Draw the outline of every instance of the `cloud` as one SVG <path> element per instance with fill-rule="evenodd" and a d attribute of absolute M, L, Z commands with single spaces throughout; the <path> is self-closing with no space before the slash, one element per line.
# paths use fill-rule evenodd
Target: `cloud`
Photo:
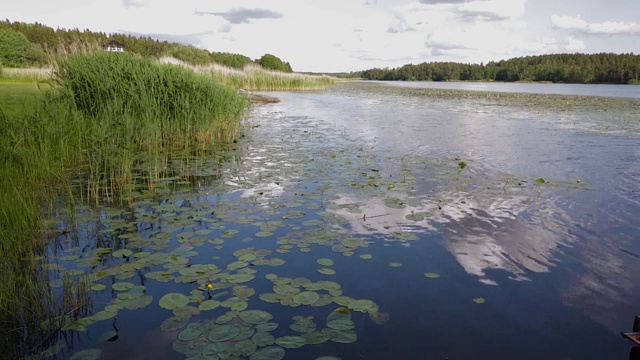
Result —
<path fill-rule="evenodd" d="M 423 45 L 428 48 L 432 56 L 449 55 L 454 55 L 460 50 L 474 50 L 467 46 L 461 44 L 451 43 L 452 42 L 434 40 L 432 36 L 428 34 L 427 40 Z"/>
<path fill-rule="evenodd" d="M 474 0 L 421 0 L 418 2 L 425 4 L 457 4 L 469 2 Z"/>
<path fill-rule="evenodd" d="M 412 26 L 411 27 L 403 14 L 398 13 L 396 14 L 395 15 L 395 21 L 388 27 L 387 32 L 395 34 L 400 33 L 418 30 Z"/>
<path fill-rule="evenodd" d="M 482 0 L 484 1 L 465 2 L 458 8 L 453 11 L 460 16 L 465 22 L 486 21 L 500 21 L 519 18 L 523 16 L 525 12 L 525 0 Z"/>
<path fill-rule="evenodd" d="M 146 4 L 144 0 L 122 0 L 122 4 L 127 8 L 134 7 L 144 7 Z"/>
<path fill-rule="evenodd" d="M 552 15 L 551 18 L 552 27 L 556 29 L 565 30 L 591 35 L 611 36 L 614 35 L 640 35 L 640 23 L 634 22 L 616 22 L 610 21 L 598 23 L 590 23 L 582 19 L 579 15 L 575 16 Z"/>
<path fill-rule="evenodd" d="M 198 15 L 210 15 L 219 16 L 223 18 L 232 24 L 251 23 L 250 19 L 273 19 L 282 18 L 283 14 L 267 9 L 256 8 L 252 9 L 240 8 L 236 8 L 225 12 L 212 12 L 196 11 L 195 14 Z"/>

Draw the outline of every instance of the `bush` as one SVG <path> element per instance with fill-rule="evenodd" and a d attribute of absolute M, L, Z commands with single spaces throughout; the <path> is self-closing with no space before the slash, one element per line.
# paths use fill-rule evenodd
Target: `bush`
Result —
<path fill-rule="evenodd" d="M 30 43 L 24 34 L 10 29 L 0 29 L 0 62 L 9 67 L 20 67 L 26 65 L 27 54 L 30 48 Z"/>

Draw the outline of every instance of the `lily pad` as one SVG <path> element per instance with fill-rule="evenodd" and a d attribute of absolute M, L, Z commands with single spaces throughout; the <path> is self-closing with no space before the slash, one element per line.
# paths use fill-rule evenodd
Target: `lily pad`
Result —
<path fill-rule="evenodd" d="M 330 266 L 334 265 L 334 264 L 333 260 L 325 258 L 322 258 L 317 260 L 317 263 L 324 266 Z"/>
<path fill-rule="evenodd" d="M 70 360 L 99 360 L 102 354 L 102 350 L 98 349 L 88 349 L 77 352 L 70 357 Z"/>
<path fill-rule="evenodd" d="M 262 331 L 258 331 L 253 335 L 252 340 L 257 346 L 261 346 L 262 347 L 274 344 L 275 342 L 275 337 L 269 333 L 267 332 Z"/>
<path fill-rule="evenodd" d="M 285 336 L 276 339 L 276 344 L 282 347 L 287 348 L 297 348 L 301 347 L 305 345 L 305 339 L 299 336 Z"/>
<path fill-rule="evenodd" d="M 221 303 L 219 301 L 213 300 L 207 300 L 198 305 L 198 309 L 202 311 L 207 311 L 215 309 L 219 307 Z"/>
<path fill-rule="evenodd" d="M 440 275 L 435 273 L 424 273 L 424 276 L 427 278 L 436 278 L 440 277 Z"/>
<path fill-rule="evenodd" d="M 230 344 L 223 342 L 215 342 L 207 345 L 202 349 L 202 355 L 205 359 L 210 360 L 228 359 L 231 355 L 231 348 Z"/>
<path fill-rule="evenodd" d="M 378 310 L 378 305 L 376 305 L 373 301 L 365 299 L 361 300 L 358 300 L 351 302 L 348 306 L 349 309 L 362 312 L 369 313 L 376 313 Z"/>
<path fill-rule="evenodd" d="M 184 341 L 188 341 L 193 340 L 199 337 L 203 334 L 203 327 L 201 324 L 195 323 L 191 323 L 183 330 L 179 333 L 178 332 L 177 338 L 180 340 Z"/>
<path fill-rule="evenodd" d="M 317 270 L 319 271 L 318 272 L 325 275 L 332 275 L 336 274 L 336 271 L 334 269 L 328 268 L 321 268 Z"/>
<path fill-rule="evenodd" d="M 473 301 L 474 302 L 477 304 L 482 304 L 486 302 L 486 300 L 482 297 L 477 297 L 479 298 L 474 298 Z"/>
<path fill-rule="evenodd" d="M 389 265 L 391 267 L 402 267 L 403 265 L 402 263 L 396 262 L 390 262 Z"/>
<path fill-rule="evenodd" d="M 293 298 L 294 302 L 299 304 L 306 305 L 310 305 L 316 302 L 320 297 L 318 293 L 311 291 L 305 291 L 295 295 Z"/>
<path fill-rule="evenodd" d="M 255 276 L 251 274 L 246 274 L 240 273 L 238 274 L 230 275 L 226 278 L 229 283 L 242 283 L 247 282 L 252 280 L 256 277 Z"/>
<path fill-rule="evenodd" d="M 181 307 L 186 306 L 189 302 L 189 298 L 183 294 L 177 293 L 170 293 L 163 296 L 159 301 L 159 305 L 163 308 L 171 310 Z"/>
<path fill-rule="evenodd" d="M 112 253 L 112 256 L 119 258 L 126 258 L 132 255 L 133 253 L 134 252 L 128 249 L 119 249 L 121 250 L 117 250 Z"/>
<path fill-rule="evenodd" d="M 134 284 L 127 282 L 117 282 L 112 285 L 112 288 L 117 291 L 124 291 L 129 290 L 135 286 Z"/>
<path fill-rule="evenodd" d="M 273 317 L 270 313 L 260 310 L 248 310 L 240 313 L 239 315 L 241 319 L 248 323 L 253 324 L 261 324 L 269 322 Z"/>
<path fill-rule="evenodd" d="M 187 324 L 190 318 L 184 317 L 173 316 L 165 320 L 160 326 L 162 330 L 167 331 L 173 331 L 178 330 L 184 328 Z"/>
<path fill-rule="evenodd" d="M 216 342 L 223 342 L 232 339 L 241 333 L 242 329 L 238 326 L 230 324 L 224 324 L 222 325 L 214 325 L 208 335 L 209 340 Z"/>
<path fill-rule="evenodd" d="M 250 360 L 282 360 L 285 355 L 285 351 L 282 347 L 276 346 L 269 346 L 258 350 L 253 354 L 251 355 Z"/>

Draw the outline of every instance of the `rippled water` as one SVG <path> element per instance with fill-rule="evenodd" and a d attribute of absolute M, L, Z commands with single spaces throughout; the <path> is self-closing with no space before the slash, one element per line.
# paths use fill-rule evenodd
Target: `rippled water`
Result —
<path fill-rule="evenodd" d="M 346 359 L 625 359 L 629 348 L 618 333 L 629 330 L 640 299 L 640 220 L 640 139 L 633 128 L 611 117 L 609 112 L 632 117 L 636 109 L 610 109 L 606 112 L 559 111 L 461 99 L 436 99 L 354 84 L 340 84 L 325 92 L 271 93 L 283 102 L 254 107 L 246 135 L 234 151 L 193 162 L 188 172 L 175 161 L 175 177 L 149 195 L 145 190 L 131 212 L 116 209 L 88 212 L 78 240 L 62 242 L 58 250 L 81 257 L 95 247 L 127 248 L 188 259 L 188 265 L 211 264 L 234 274 L 232 263 L 256 277 L 245 284 L 257 292 L 248 298 L 248 308 L 269 311 L 280 326 L 272 332 L 275 337 L 297 335 L 289 327 L 294 316 L 312 316 L 319 329 L 338 304 L 292 307 L 263 301 L 258 295 L 275 291 L 265 275 L 335 281 L 347 297 L 373 300 L 389 320 L 379 325 L 368 314 L 352 311 L 357 341 L 346 343 L 333 341 L 286 350 L 285 359 L 310 359 L 330 355 Z M 89 331 L 73 334 L 73 352 L 89 348 L 102 349 L 102 359 L 181 359 L 187 343 L 176 340 L 177 332 L 158 328 L 173 312 L 158 306 L 158 300 L 167 292 L 201 293 L 196 283 L 150 281 L 149 272 L 182 269 L 163 260 L 124 273 L 116 271 L 98 281 L 109 286 L 94 293 L 96 312 L 119 295 L 109 287 L 121 280 L 144 286 L 154 300 L 145 309 L 118 311 L 118 341 L 98 342 L 100 335 L 112 331 L 112 320 L 90 324 Z M 267 251 L 286 262 L 280 266 L 238 263 L 238 250 L 250 248 Z M 209 324 L 230 309 L 222 307 L 189 316 L 192 323 Z M 332 258 L 336 275 L 319 274 L 318 258 Z M 86 271 L 127 263 L 129 259 L 115 259 Z M 236 287 L 212 275 L 212 282 L 231 291 Z M 440 275 L 430 279 L 425 273 Z"/>
<path fill-rule="evenodd" d="M 589 96 L 623 97 L 634 98 L 640 98 L 640 86 L 634 85 L 592 84 L 572 84 L 550 83 L 514 83 L 492 82 L 426 82 L 422 81 L 410 82 L 386 81 L 380 81 L 380 83 L 393 86 L 442 89 L 506 92 L 525 93 L 548 94 L 580 95 Z"/>

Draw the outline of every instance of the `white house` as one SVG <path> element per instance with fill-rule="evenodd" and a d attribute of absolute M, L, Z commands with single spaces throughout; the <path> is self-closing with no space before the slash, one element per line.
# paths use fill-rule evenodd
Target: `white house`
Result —
<path fill-rule="evenodd" d="M 124 52 L 125 47 L 124 46 L 123 44 L 114 40 L 112 40 L 105 45 L 105 50 L 111 52 Z"/>

